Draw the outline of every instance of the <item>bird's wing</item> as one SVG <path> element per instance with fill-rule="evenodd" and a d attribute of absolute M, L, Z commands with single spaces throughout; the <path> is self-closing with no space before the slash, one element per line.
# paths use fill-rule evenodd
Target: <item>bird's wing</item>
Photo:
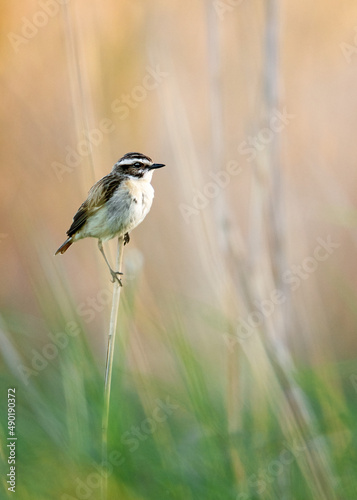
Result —
<path fill-rule="evenodd" d="M 67 233 L 68 237 L 74 235 L 86 222 L 89 217 L 106 203 L 112 196 L 114 192 L 118 187 L 121 182 L 121 178 L 118 176 L 110 173 L 93 185 L 88 194 L 88 196 L 84 203 L 82 204 L 73 218 L 73 221 Z"/>

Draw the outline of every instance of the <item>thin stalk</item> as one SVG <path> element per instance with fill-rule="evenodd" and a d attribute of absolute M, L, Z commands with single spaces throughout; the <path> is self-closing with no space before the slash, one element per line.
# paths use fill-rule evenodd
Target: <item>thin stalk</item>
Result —
<path fill-rule="evenodd" d="M 117 326 L 117 322 L 120 299 L 121 287 L 116 280 L 113 287 L 112 307 L 111 312 L 108 339 L 106 365 L 105 372 L 104 403 L 102 421 L 102 486 L 102 500 L 107 500 L 108 476 L 108 471 L 104 470 L 107 464 L 108 448 L 108 426 L 110 406 L 111 381 L 114 355 L 115 337 Z M 121 271 L 122 267 L 123 255 L 124 239 L 119 236 L 118 241 L 115 271 Z"/>
<path fill-rule="evenodd" d="M 282 277 L 287 266 L 285 257 L 284 238 L 285 233 L 281 162 L 280 157 L 280 135 L 275 134 L 268 150 L 272 184 L 268 208 L 271 214 L 272 244 L 271 256 L 276 288 L 282 290 L 286 299 L 280 318 L 276 315 L 272 327 L 267 326 L 273 348 L 271 352 L 281 374 L 280 378 L 284 381 L 284 391 L 280 401 L 276 406 L 284 417 L 281 421 L 281 425 L 288 437 L 291 429 L 301 429 L 306 442 L 309 442 L 317 431 L 316 417 L 303 391 L 296 381 L 294 374 L 294 365 L 288 345 L 289 323 L 288 319 L 292 313 L 287 308 L 290 302 L 289 291 Z M 279 108 L 280 96 L 279 35 L 280 30 L 279 11 L 282 3 L 278 0 L 267 0 L 266 5 L 265 60 L 264 75 L 264 96 L 268 116 L 272 116 L 274 110 Z M 310 487 L 314 489 L 314 499 L 333 499 L 337 497 L 335 490 L 336 480 L 325 439 L 319 438 L 314 445 L 308 448 L 303 458 L 298 460 L 302 473 L 308 477 L 312 478 Z M 254 350 L 254 359 L 256 359 L 256 350 Z"/>
<path fill-rule="evenodd" d="M 224 134 L 222 85 L 222 54 L 220 24 L 212 2 L 206 4 L 207 26 L 207 44 L 209 88 L 210 114 L 211 131 L 210 138 L 210 150 L 211 168 L 216 174 L 224 168 L 224 157 L 225 151 Z M 215 225 L 214 232 L 218 241 L 219 261 L 215 263 L 215 267 L 220 270 L 220 297 L 221 307 L 227 319 L 226 330 L 233 334 L 231 318 L 235 317 L 238 308 L 234 282 L 232 278 L 235 274 L 235 260 L 231 252 L 230 215 L 226 197 L 226 192 L 222 191 L 213 201 L 213 218 Z M 238 350 L 227 346 L 227 394 L 226 398 L 228 431 L 230 436 L 235 436 L 241 426 L 239 401 L 239 367 Z M 243 474 L 243 469 L 238 452 L 234 444 L 234 439 L 230 439 L 229 453 L 230 452 L 232 468 L 234 472 L 237 486 L 242 482 Z"/>

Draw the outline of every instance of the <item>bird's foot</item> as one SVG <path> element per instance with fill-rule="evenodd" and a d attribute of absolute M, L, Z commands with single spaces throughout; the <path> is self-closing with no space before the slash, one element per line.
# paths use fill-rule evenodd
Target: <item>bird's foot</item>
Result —
<path fill-rule="evenodd" d="M 126 234 L 125 232 L 124 239 L 124 245 L 128 244 L 130 240 L 130 237 L 128 231 Z"/>
<path fill-rule="evenodd" d="M 114 271 L 112 269 L 110 270 L 112 278 L 112 283 L 115 283 L 117 281 L 119 285 L 119 286 L 123 287 L 121 279 L 117 276 L 119 275 L 123 275 L 123 273 L 122 272 Z"/>

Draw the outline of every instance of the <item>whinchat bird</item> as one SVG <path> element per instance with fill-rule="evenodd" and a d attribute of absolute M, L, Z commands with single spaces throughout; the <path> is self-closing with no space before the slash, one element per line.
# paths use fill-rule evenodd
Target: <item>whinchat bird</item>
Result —
<path fill-rule="evenodd" d="M 111 172 L 93 185 L 88 194 L 87 198 L 74 216 L 72 224 L 67 232 L 68 238 L 58 249 L 55 254 L 64 253 L 74 242 L 87 237 L 93 237 L 98 239 L 98 246 L 110 271 L 114 283 L 116 279 L 121 287 L 121 281 L 118 275 L 122 273 L 113 270 L 108 261 L 103 248 L 103 242 L 116 237 L 124 237 L 124 244 L 128 243 L 130 239 L 129 234 L 137 225 L 141 223 L 150 210 L 154 196 L 154 190 L 151 184 L 153 170 L 166 166 L 164 164 L 154 163 L 151 158 L 139 153 L 128 153 L 115 163 Z"/>

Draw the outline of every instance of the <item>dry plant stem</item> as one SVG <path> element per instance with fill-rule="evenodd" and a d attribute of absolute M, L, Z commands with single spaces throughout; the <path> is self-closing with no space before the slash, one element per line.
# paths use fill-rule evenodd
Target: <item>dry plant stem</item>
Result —
<path fill-rule="evenodd" d="M 210 100 L 211 146 L 210 150 L 211 166 L 212 170 L 217 173 L 224 167 L 223 162 L 225 154 L 224 148 L 223 100 L 222 95 L 222 56 L 220 23 L 216 12 L 213 3 L 206 3 L 207 24 L 207 43 L 209 78 Z M 221 303 L 221 307 L 227 318 L 235 317 L 237 306 L 237 299 L 234 282 L 230 277 L 235 275 L 236 262 L 230 251 L 230 243 L 231 239 L 229 223 L 230 217 L 225 191 L 213 200 L 213 213 L 215 225 L 214 233 L 217 237 L 219 252 L 219 262 L 215 262 L 214 267 L 218 267 L 220 274 L 220 280 L 219 299 Z M 227 409 L 227 420 L 229 435 L 234 436 L 241 427 L 239 401 L 239 352 L 236 348 L 231 353 L 231 346 L 227 347 L 227 395 L 226 399 Z M 235 476 L 237 487 L 241 483 L 244 476 L 241 461 L 233 439 L 231 438 L 229 448 L 232 468 Z M 228 320 L 227 328 L 229 332 L 231 328 Z"/>
<path fill-rule="evenodd" d="M 115 339 L 120 298 L 121 288 L 118 281 L 114 281 L 112 303 L 108 338 L 107 355 L 105 372 L 104 403 L 102 421 L 102 500 L 107 500 L 107 488 L 108 480 L 107 471 L 105 467 L 107 463 L 108 447 L 108 427 L 110 404 L 111 381 L 112 373 Z M 124 240 L 121 236 L 118 240 L 117 254 L 115 270 L 121 271 L 122 267 L 123 255 Z"/>

